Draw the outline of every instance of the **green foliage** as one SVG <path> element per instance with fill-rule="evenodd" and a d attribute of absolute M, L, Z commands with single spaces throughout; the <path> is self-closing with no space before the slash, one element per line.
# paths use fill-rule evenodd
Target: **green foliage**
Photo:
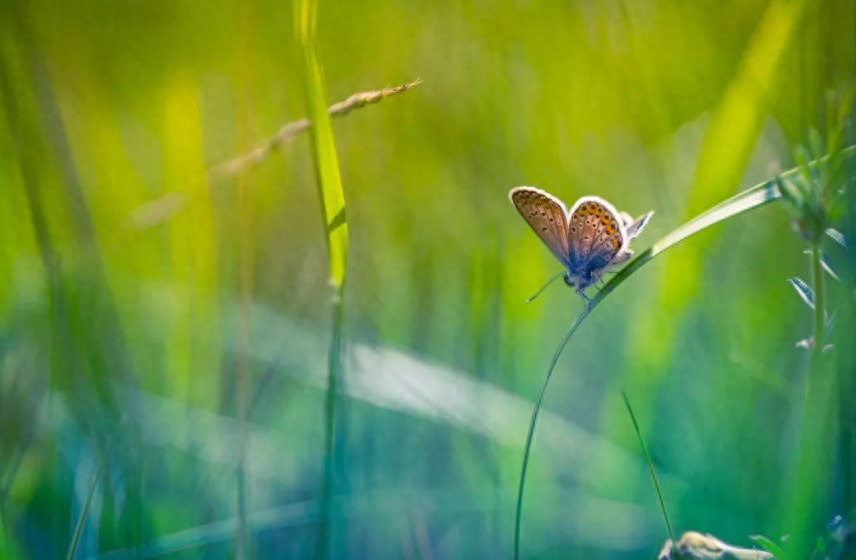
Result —
<path fill-rule="evenodd" d="M 811 356 L 793 343 L 809 336 L 815 318 L 785 279 L 800 278 L 820 299 L 803 251 L 813 249 L 787 225 L 814 202 L 795 199 L 818 176 L 854 177 L 852 164 L 811 166 L 816 156 L 854 143 L 849 127 L 830 137 L 856 79 L 856 6 L 830 0 L 599 2 L 391 2 L 149 0 L 142 2 L 8 0 L 0 9 L 0 557 L 27 560 L 63 558 L 76 541 L 75 558 L 273 558 L 472 559 L 509 557 L 522 447 L 544 365 L 565 333 L 567 347 L 555 356 L 549 395 L 542 392 L 531 429 L 522 554 L 527 557 L 618 560 L 650 553 L 663 538 L 650 496 L 650 478 L 621 404 L 620 388 L 628 391 L 673 521 L 741 543 L 740 534 L 789 534 L 790 491 L 814 469 L 825 478 L 801 499 L 808 505 L 830 504 L 808 531 L 810 549 L 825 520 L 853 503 L 852 470 L 827 460 L 800 472 L 798 441 Z M 509 187 L 533 184 L 569 201 L 595 194 L 635 216 L 654 209 L 633 261 L 606 286 L 569 334 L 581 301 L 572 291 L 554 286 L 529 305 L 524 299 L 560 268 L 507 203 Z M 814 433 L 840 456 L 853 456 L 852 373 L 855 369 L 853 189 L 833 208 L 823 196 L 826 236 L 813 257 L 825 278 L 826 346 L 823 397 L 825 420 Z M 758 208 L 778 195 L 775 181 L 748 187 L 795 165 L 792 208 Z M 80 511 L 93 467 L 102 473 L 83 516 Z M 413 93 L 398 88 L 417 77 L 426 79 Z M 828 91 L 844 102 L 825 106 Z"/>
<path fill-rule="evenodd" d="M 784 549 L 770 539 L 762 535 L 756 535 L 751 537 L 753 541 L 766 551 L 770 553 L 778 560 L 794 560 Z"/>
<path fill-rule="evenodd" d="M 309 117 L 313 124 L 310 130 L 319 195 L 322 205 L 329 259 L 329 272 L 331 284 L 339 290 L 344 283 L 347 263 L 348 243 L 348 230 L 345 216 L 345 199 L 330 119 L 327 110 L 327 105 L 323 76 L 317 53 L 315 34 L 318 7 L 316 0 L 296 0 L 296 27 L 298 40 L 302 53 L 304 79 L 309 111 Z"/>
<path fill-rule="evenodd" d="M 66 560 L 74 560 L 84 525 L 88 516 L 90 507 L 100 476 L 100 471 L 94 478 L 89 492 L 84 503 L 77 521 L 72 538 L 69 544 L 66 556 Z"/>

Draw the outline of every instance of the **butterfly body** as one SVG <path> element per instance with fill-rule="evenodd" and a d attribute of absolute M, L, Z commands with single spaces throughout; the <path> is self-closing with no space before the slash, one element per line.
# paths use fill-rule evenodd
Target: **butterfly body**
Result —
<path fill-rule="evenodd" d="M 600 280 L 602 275 L 614 267 L 630 259 L 633 253 L 629 246 L 631 240 L 640 233 L 654 212 L 647 213 L 634 221 L 627 213 L 619 212 L 606 200 L 595 196 L 581 197 L 568 212 L 561 200 L 539 189 L 532 187 L 517 187 L 510 191 L 509 198 L 525 220 L 565 268 L 564 279 L 567 285 L 573 287 L 586 300 L 585 289 Z"/>

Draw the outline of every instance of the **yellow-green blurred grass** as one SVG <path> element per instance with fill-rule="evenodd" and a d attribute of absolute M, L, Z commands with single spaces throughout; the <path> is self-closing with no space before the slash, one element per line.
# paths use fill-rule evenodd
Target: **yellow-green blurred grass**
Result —
<path fill-rule="evenodd" d="M 754 149 L 762 135 L 771 108 L 794 99 L 816 96 L 820 83 L 794 83 L 793 66 L 805 48 L 804 35 L 815 31 L 816 23 L 805 14 L 813 9 L 803 0 L 777 0 L 767 5 L 742 55 L 741 59 L 706 127 L 682 210 L 677 210 L 686 219 L 733 193 L 734 187 L 744 181 L 746 170 Z M 705 273 L 706 256 L 718 238 L 712 235 L 701 235 L 697 241 L 674 252 L 660 268 L 656 292 L 630 309 L 632 321 L 647 324 L 647 328 L 630 333 L 626 340 L 627 362 L 634 365 L 626 370 L 628 377 L 614 380 L 612 387 L 633 387 L 635 407 L 640 414 L 647 414 L 655 399 L 661 383 L 665 381 L 687 311 L 696 299 Z M 615 389 L 608 398 L 612 405 L 604 407 L 601 422 L 602 429 L 610 433 L 627 433 L 620 418 L 612 413 L 618 405 L 618 393 Z M 832 72 L 845 78 L 852 67 L 845 58 L 839 58 Z M 650 321 L 655 317 L 670 317 L 670 321 Z M 597 476 L 597 461 L 593 461 L 592 476 Z M 815 51 L 807 50 L 805 56 L 815 56 Z"/>
<path fill-rule="evenodd" d="M 418 95 L 351 116 L 335 130 L 348 204 L 351 253 L 348 310 L 351 336 L 470 370 L 473 363 L 490 382 L 507 385 L 530 397 L 541 373 L 531 367 L 543 359 L 579 303 L 560 290 L 527 308 L 522 302 L 555 266 L 518 225 L 504 195 L 509 187 L 530 182 L 567 198 L 596 193 L 633 212 L 657 209 L 648 236 L 664 233 L 687 215 L 694 168 L 686 181 L 671 169 L 696 165 L 694 146 L 668 153 L 664 148 L 684 126 L 704 131 L 708 112 L 717 106 L 768 3 L 755 1 L 711 8 L 710 3 L 559 3 L 488 6 L 474 2 L 401 5 L 322 3 L 319 42 L 332 97 L 417 76 L 427 78 Z M 170 309 L 156 342 L 143 341 L 151 314 L 140 277 L 196 292 L 194 264 L 171 262 L 189 248 L 171 246 L 184 241 L 171 224 L 126 243 L 113 227 L 139 204 L 163 193 L 168 172 L 177 189 L 190 189 L 164 161 L 177 165 L 183 153 L 165 154 L 165 148 L 184 150 L 195 173 L 201 152 L 208 165 L 239 154 L 234 127 L 234 77 L 239 73 L 234 6 L 158 2 L 109 8 L 82 0 L 58 7 L 40 0 L 27 3 L 28 19 L 36 24 L 98 235 L 142 387 L 168 394 L 183 388 L 206 395 L 228 392 L 228 370 L 184 372 L 166 380 L 164 347 L 179 349 L 175 367 L 189 367 L 207 351 L 186 339 L 190 316 L 202 320 L 193 292 L 159 304 Z M 637 289 L 618 296 L 585 336 L 552 406 L 594 430 L 611 424 L 588 415 L 615 413 L 617 401 L 598 403 L 625 374 L 634 380 L 628 385 L 656 440 L 676 409 L 686 414 L 666 455 L 676 473 L 735 487 L 739 481 L 716 459 L 742 440 L 714 404 L 736 385 L 727 381 L 753 369 L 787 388 L 790 370 L 769 353 L 789 331 L 787 302 L 774 314 L 763 304 L 790 294 L 772 282 L 797 261 L 748 248 L 732 227 L 704 236 L 708 252 L 699 266 L 660 263 L 635 279 Z M 304 139 L 254 172 L 258 252 L 255 298 L 313 329 L 327 324 L 326 254 Z M 257 86 L 252 128 L 260 134 L 306 114 L 299 78 L 299 52 L 290 38 L 292 11 L 258 1 Z M 29 292 L 38 303 L 44 281 L 16 165 L 0 165 L 0 175 L 14 186 L 0 194 L 4 241 L 4 302 L 18 306 Z M 776 142 L 796 140 L 814 110 L 799 92 L 809 80 L 798 68 L 802 49 L 821 59 L 821 52 L 798 41 L 788 45 L 758 114 L 783 136 L 767 143 L 770 157 L 782 154 Z M 664 266 L 673 273 L 694 272 L 698 287 L 684 309 L 690 341 L 673 331 L 664 370 L 631 372 L 642 353 L 650 318 L 659 316 Z M 235 278 L 233 192 L 212 196 L 212 212 L 217 238 L 202 230 L 199 241 L 216 247 L 216 276 L 199 276 L 200 290 L 217 289 L 211 310 L 233 297 Z M 469 486 L 479 484 L 479 453 L 453 451 L 470 443 L 455 432 L 441 473 L 465 472 Z M 620 465 L 598 465 L 592 457 L 592 474 L 615 473 L 611 496 L 649 498 L 648 490 L 621 475 Z M 190 124 L 165 124 L 167 100 L 182 83 L 189 90 Z M 750 231 L 770 242 L 787 226 L 774 211 L 766 211 Z M 728 503 L 746 505 L 740 516 L 721 516 L 719 524 L 741 523 L 766 501 L 747 490 Z M 497 370 L 477 354 L 494 322 L 500 332 Z M 704 361 L 722 374 L 691 383 L 684 355 Z M 714 280 L 732 286 L 733 310 L 713 304 L 707 290 Z M 286 394 L 269 396 L 283 401 L 293 427 L 315 417 Z M 51 193 L 51 228 L 59 241 L 69 239 L 59 198 Z M 834 56 L 851 54 L 852 32 L 824 33 L 812 46 L 835 39 Z M 517 454 L 489 447 L 509 480 L 519 467 Z M 702 454 L 695 439 L 707 419 L 716 420 L 716 438 Z M 766 402 L 756 379 L 746 375 L 746 391 L 735 403 Z M 407 431 L 413 472 L 424 458 L 421 438 Z M 735 269 L 743 260 L 766 264 L 750 282 Z M 23 480 L 39 483 L 39 453 L 31 453 Z M 543 465 L 545 487 L 562 479 L 562 465 Z M 613 437 L 627 444 L 629 431 L 618 413 Z M 151 508 L 163 527 L 171 510 L 160 502 Z M 14 82 L 24 106 L 32 101 L 25 80 Z M 229 413 L 219 396 L 194 401 Z M 649 376 L 662 391 L 659 401 L 645 394 Z M 214 339 L 207 352 L 222 357 L 226 343 Z M 394 428 L 382 422 L 371 426 L 375 439 Z M 180 126 L 198 126 L 182 148 Z M 818 65 L 817 89 L 831 83 Z M 175 511 L 174 521 L 190 520 L 195 512 Z M 706 325 L 704 346 L 693 330 Z M 679 504 L 675 515 L 693 511 L 688 503 Z M 552 534 L 548 545 L 570 549 Z M 674 385 L 688 389 L 685 396 L 669 392 Z M 507 536 L 508 512 L 504 511 L 501 534 Z M 702 491 L 686 495 L 705 505 Z M 642 363 L 662 363 L 665 358 L 642 358 Z M 750 468 L 740 480 L 757 480 Z M 844 26 L 846 13 L 830 18 Z M 751 181 L 765 161 L 749 170 Z M 432 432 L 430 442 L 447 442 Z M 585 397 L 593 408 L 577 406 Z"/>

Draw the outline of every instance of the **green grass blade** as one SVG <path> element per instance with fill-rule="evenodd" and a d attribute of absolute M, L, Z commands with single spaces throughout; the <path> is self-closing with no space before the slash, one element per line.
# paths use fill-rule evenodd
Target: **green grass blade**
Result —
<path fill-rule="evenodd" d="M 329 259 L 329 270 L 330 280 L 334 287 L 340 288 L 344 282 L 348 247 L 348 232 L 347 223 L 344 218 L 345 200 L 330 118 L 328 112 L 323 77 L 316 49 L 315 36 L 317 5 L 316 0 L 297 0 L 297 37 L 301 48 L 309 117 L 313 124 L 309 129 L 311 138 L 319 195 L 322 205 Z"/>
<path fill-rule="evenodd" d="M 93 497 L 99 481 L 101 473 L 99 469 L 94 478 L 88 495 L 75 527 L 73 535 L 66 554 L 66 560 L 74 560 L 75 555 L 91 503 Z"/>
<path fill-rule="evenodd" d="M 761 535 L 757 535 L 749 537 L 752 540 L 762 548 L 774 556 L 778 560 L 791 560 L 787 552 L 769 538 Z"/>
<path fill-rule="evenodd" d="M 330 345 L 328 356 L 328 382 L 325 406 L 325 439 L 324 472 L 322 486 L 322 517 L 318 540 L 318 557 L 324 560 L 330 556 L 329 536 L 335 486 L 336 431 L 339 387 L 343 372 L 341 353 L 343 318 L 342 294 L 345 281 L 348 249 L 348 231 L 343 190 L 335 144 L 327 106 L 323 77 L 315 43 L 315 34 L 317 15 L 317 0 L 297 0 L 296 31 L 301 50 L 309 116 L 312 122 L 310 130 L 319 196 L 321 202 L 329 260 L 329 272 L 330 282 L 334 288 Z"/>
<path fill-rule="evenodd" d="M 673 543 L 677 543 L 671 523 L 669 519 L 659 482 L 649 452 L 645 443 L 635 416 L 626 394 L 622 389 L 621 393 L 625 404 L 633 424 L 634 430 L 645 457 L 648 468 L 653 482 L 669 537 Z"/>
<path fill-rule="evenodd" d="M 595 296 L 573 322 L 561 341 L 551 360 L 534 407 L 527 434 L 518 489 L 515 519 L 514 544 L 514 559 L 519 560 L 521 516 L 525 482 L 530 452 L 538 417 L 546 390 L 558 360 L 571 337 L 590 313 L 610 294 L 643 266 L 657 256 L 691 236 L 713 225 L 779 199 L 781 195 L 775 181 L 766 181 L 735 195 L 710 209 L 665 236 L 632 261 L 612 278 Z M 856 152 L 856 146 L 852 146 L 841 152 L 843 157 L 852 157 Z M 780 176 L 786 178 L 800 172 L 800 167 L 795 167 Z"/>

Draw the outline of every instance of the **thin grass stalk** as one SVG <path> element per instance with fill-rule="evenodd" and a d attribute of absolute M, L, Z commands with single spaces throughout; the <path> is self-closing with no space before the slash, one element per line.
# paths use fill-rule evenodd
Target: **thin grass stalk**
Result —
<path fill-rule="evenodd" d="M 673 529 L 666 508 L 658 478 L 649 452 L 645 443 L 635 416 L 626 394 L 622 389 L 621 393 L 625 404 L 633 424 L 634 430 L 638 439 L 641 448 L 644 454 L 650 475 L 652 479 L 667 530 L 668 536 L 672 543 L 677 543 Z"/>
<path fill-rule="evenodd" d="M 313 124 L 309 129 L 312 141 L 313 153 L 319 198 L 326 233 L 325 238 L 328 255 L 329 281 L 333 288 L 332 307 L 331 339 L 328 357 L 328 382 L 324 416 L 325 424 L 324 471 L 322 483 L 322 515 L 318 537 L 318 557 L 324 560 L 330 557 L 330 532 L 333 514 L 336 483 L 335 461 L 337 444 L 338 402 L 343 373 L 341 357 L 343 329 L 343 299 L 348 253 L 348 225 L 346 220 L 344 195 L 333 133 L 327 106 L 323 76 L 315 42 L 318 0 L 296 0 L 296 31 L 302 54 L 303 69 L 309 116 Z"/>
<path fill-rule="evenodd" d="M 806 381 L 798 443 L 798 454 L 796 460 L 796 477 L 786 495 L 787 529 L 791 534 L 790 551 L 793 557 L 798 558 L 810 554 L 815 532 L 823 525 L 822 500 L 828 489 L 828 479 L 830 431 L 832 427 L 829 405 L 832 401 L 835 383 L 826 366 L 824 353 L 826 321 L 825 306 L 825 273 L 822 266 L 821 241 L 819 237 L 811 242 L 811 275 L 814 299 L 813 320 L 813 339 L 811 361 Z"/>
<path fill-rule="evenodd" d="M 575 331 L 591 310 L 591 306 L 587 306 L 578 317 L 566 333 L 555 352 L 548 367 L 547 374 L 540 390 L 533 409 L 526 440 L 520 478 L 518 486 L 517 503 L 515 517 L 514 550 L 514 556 L 515 560 L 519 558 L 520 532 L 524 489 L 530 453 L 529 452 L 534 436 L 535 429 L 544 396 L 559 357 Z"/>
<path fill-rule="evenodd" d="M 336 479 L 335 472 L 335 466 L 338 414 L 338 400 L 341 389 L 339 385 L 342 377 L 341 337 L 343 317 L 342 299 L 338 293 L 333 302 L 333 336 L 330 344 L 328 358 L 328 386 L 325 401 L 325 447 L 324 476 L 321 505 L 322 509 L 322 522 L 320 538 L 320 551 L 319 558 L 325 559 L 330 557 L 330 521 L 334 516 L 334 506 L 333 502 Z"/>
<path fill-rule="evenodd" d="M 66 560 L 74 560 L 75 556 L 90 507 L 91 503 L 93 497 L 100 478 L 101 471 L 99 469 L 94 478 L 88 495 L 76 524 L 75 529 L 66 554 Z"/>
<path fill-rule="evenodd" d="M 236 176 L 253 168 L 265 161 L 268 157 L 309 129 L 313 123 L 308 119 L 302 119 L 284 124 L 273 136 L 264 140 L 247 152 L 243 154 L 214 166 L 206 173 L 209 181 L 214 182 L 221 181 Z M 420 84 L 421 80 L 417 79 L 410 83 L 392 87 L 388 87 L 377 90 L 354 93 L 346 99 L 328 107 L 327 112 L 330 117 L 337 117 L 347 115 L 350 111 L 376 103 L 386 98 L 408 90 Z"/>
<path fill-rule="evenodd" d="M 247 172 L 262 164 L 272 155 L 303 133 L 311 129 L 312 120 L 305 118 L 283 124 L 276 133 L 242 154 L 211 167 L 204 176 L 194 180 L 205 182 L 213 188 L 218 184 Z M 133 230 L 144 230 L 158 225 L 180 213 L 191 201 L 188 194 L 176 192 L 170 192 L 138 206 L 126 220 L 125 226 Z M 402 93 L 422 83 L 421 78 L 409 83 L 375 90 L 354 93 L 347 98 L 328 107 L 326 111 L 330 117 L 340 117 L 349 114 L 352 110 L 375 104 L 388 97 Z"/>
<path fill-rule="evenodd" d="M 816 364 L 820 361 L 825 343 L 825 328 L 826 324 L 825 311 L 825 295 L 824 274 L 820 244 L 819 240 L 813 242 L 811 250 L 812 270 L 812 283 L 814 291 L 814 323 L 813 327 L 814 333 L 813 359 Z"/>

